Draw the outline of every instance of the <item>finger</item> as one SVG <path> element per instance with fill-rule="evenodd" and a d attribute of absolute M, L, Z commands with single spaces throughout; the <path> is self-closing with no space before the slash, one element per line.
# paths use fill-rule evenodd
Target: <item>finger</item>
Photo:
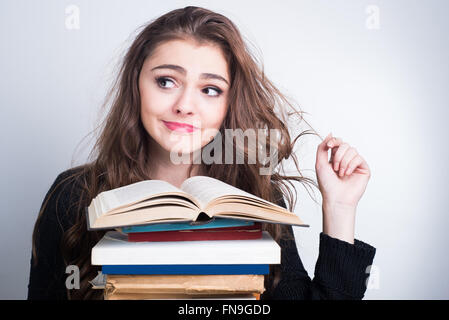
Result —
<path fill-rule="evenodd" d="M 335 138 L 330 139 L 328 143 L 327 144 L 331 149 L 331 154 L 330 158 L 329 163 L 333 163 L 335 156 L 336 153 L 338 149 L 338 145 L 339 147 L 343 142 L 341 138 L 333 137 Z"/>
<path fill-rule="evenodd" d="M 330 139 L 332 139 L 331 133 L 329 133 L 322 142 L 318 145 L 316 159 L 316 166 L 318 167 L 328 163 L 328 152 L 329 146 L 328 148 L 327 144 Z"/>
<path fill-rule="evenodd" d="M 342 143 L 338 148 L 338 149 L 335 154 L 334 161 L 333 159 L 333 164 L 334 170 L 338 172 L 340 167 L 340 163 L 345 153 L 350 147 L 350 145 L 346 143 Z"/>
<path fill-rule="evenodd" d="M 358 156 L 359 160 L 360 159 L 354 169 L 352 169 L 351 173 L 357 170 L 358 171 L 361 173 L 368 174 L 366 175 L 371 176 L 371 172 L 369 167 L 367 163 L 363 157 L 359 155 Z M 351 166 L 353 166 L 352 163 Z"/>
<path fill-rule="evenodd" d="M 358 155 L 358 154 L 355 148 L 351 147 L 345 152 L 345 153 L 340 163 L 339 174 L 340 177 L 344 176 L 344 175 L 349 163 L 350 163 L 352 159 Z"/>
<path fill-rule="evenodd" d="M 349 162 L 345 175 L 349 176 L 350 175 L 354 172 L 355 169 L 361 165 L 364 161 L 362 157 L 358 154 Z"/>
<path fill-rule="evenodd" d="M 329 145 L 328 147 L 329 142 L 333 140 L 335 138 L 332 135 L 332 133 L 329 133 L 324 139 L 320 145 L 323 145 L 325 149 L 329 149 Z"/>
<path fill-rule="evenodd" d="M 332 163 L 333 163 L 335 156 L 336 153 L 338 149 L 338 147 L 333 147 L 331 150 L 331 156 L 329 162 Z"/>
<path fill-rule="evenodd" d="M 327 142 L 328 147 L 335 147 L 340 145 L 344 142 L 343 141 L 341 138 L 335 137 L 331 137 L 333 138 L 329 139 L 328 144 Z"/>

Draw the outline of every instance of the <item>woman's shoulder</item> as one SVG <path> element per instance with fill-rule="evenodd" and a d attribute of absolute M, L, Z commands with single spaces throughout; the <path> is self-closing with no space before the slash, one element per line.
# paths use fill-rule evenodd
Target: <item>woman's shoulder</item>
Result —
<path fill-rule="evenodd" d="M 76 167 L 65 170 L 57 175 L 46 195 L 42 203 L 41 210 L 43 210 L 42 217 L 45 220 L 56 220 L 59 222 L 68 220 L 72 216 L 70 213 L 76 206 L 82 200 L 82 196 L 84 175 L 84 171 L 82 167 Z"/>
<path fill-rule="evenodd" d="M 53 192 L 57 193 L 59 197 L 63 197 L 70 196 L 70 194 L 77 194 L 81 191 L 85 173 L 83 167 L 74 167 L 59 173 L 53 183 L 48 193 L 53 193 Z"/>
<path fill-rule="evenodd" d="M 75 179 L 69 179 L 72 178 L 78 177 L 84 174 L 85 168 L 84 166 L 76 166 L 78 167 L 73 167 L 65 170 L 59 173 L 56 177 L 55 182 L 60 182 L 73 183 Z"/>

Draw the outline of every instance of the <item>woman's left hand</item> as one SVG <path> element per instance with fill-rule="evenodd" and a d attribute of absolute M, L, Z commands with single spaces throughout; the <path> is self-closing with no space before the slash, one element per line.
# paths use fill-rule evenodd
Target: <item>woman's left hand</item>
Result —
<path fill-rule="evenodd" d="M 332 137 L 330 133 L 318 147 L 316 163 L 315 167 L 319 186 L 323 200 L 323 204 L 336 204 L 355 209 L 365 190 L 371 174 L 367 163 L 358 153 L 356 149 L 352 147 L 341 139 Z M 331 159 L 328 161 L 328 150 L 331 149 Z"/>

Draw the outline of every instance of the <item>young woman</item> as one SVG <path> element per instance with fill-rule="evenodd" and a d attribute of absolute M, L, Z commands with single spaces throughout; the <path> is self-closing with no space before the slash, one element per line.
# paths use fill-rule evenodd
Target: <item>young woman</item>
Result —
<path fill-rule="evenodd" d="M 272 224 L 263 225 L 282 247 L 282 265 L 273 268 L 265 283 L 266 290 L 261 299 L 361 299 L 366 289 L 367 268 L 373 261 L 375 248 L 354 238 L 354 224 L 357 204 L 363 194 L 370 176 L 369 166 L 355 149 L 340 139 L 328 135 L 317 148 L 316 168 L 318 184 L 301 175 L 293 151 L 293 145 L 300 136 L 313 133 L 306 130 L 293 140 L 283 118 L 290 103 L 265 76 L 244 43 L 236 26 L 224 16 L 199 7 L 186 7 L 165 14 L 146 26 L 139 34 L 128 50 L 113 88 L 114 98 L 93 151 L 93 160 L 86 164 L 63 172 L 58 176 L 45 197 L 33 232 L 33 247 L 28 294 L 28 299 L 102 299 L 102 290 L 92 290 L 90 282 L 100 269 L 90 264 L 91 248 L 101 239 L 105 231 L 88 232 L 84 210 L 96 195 L 103 191 L 148 179 L 162 179 L 178 187 L 188 176 L 203 175 L 214 177 L 267 200 L 285 206 L 284 197 L 288 199 L 289 209 L 293 210 L 296 200 L 293 192 L 287 186 L 293 181 L 312 184 L 321 191 L 323 202 L 323 231 L 320 235 L 320 248 L 314 279 L 310 279 L 299 258 L 291 227 Z M 276 129 L 280 136 L 276 145 L 276 164 L 290 157 L 294 159 L 299 176 L 283 176 L 276 169 L 270 174 L 260 174 L 260 169 L 266 165 L 259 161 L 239 163 L 174 163 L 172 154 L 192 155 L 212 142 L 219 135 L 224 136 L 224 129 L 261 129 Z M 78 266 L 80 271 L 80 289 L 66 289 L 66 269 L 70 265 Z M 247 161 L 251 151 L 244 147 L 242 151 Z"/>

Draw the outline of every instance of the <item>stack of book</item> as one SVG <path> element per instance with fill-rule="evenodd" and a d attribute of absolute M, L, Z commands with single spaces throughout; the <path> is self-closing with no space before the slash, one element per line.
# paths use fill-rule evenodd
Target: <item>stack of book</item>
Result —
<path fill-rule="evenodd" d="M 307 226 L 296 215 L 277 205 L 210 177 L 196 176 L 186 180 L 179 189 L 164 181 L 158 180 L 148 180 L 100 193 L 87 208 L 89 230 L 111 228 L 92 250 L 92 265 L 102 266 L 102 273 L 107 276 L 104 291 L 104 299 L 190 299 L 194 298 L 219 299 L 228 298 L 257 299 L 264 290 L 264 276 L 269 273 L 269 266 L 281 262 L 281 249 L 266 231 L 262 231 L 260 222 L 289 224 L 299 226 Z"/>

